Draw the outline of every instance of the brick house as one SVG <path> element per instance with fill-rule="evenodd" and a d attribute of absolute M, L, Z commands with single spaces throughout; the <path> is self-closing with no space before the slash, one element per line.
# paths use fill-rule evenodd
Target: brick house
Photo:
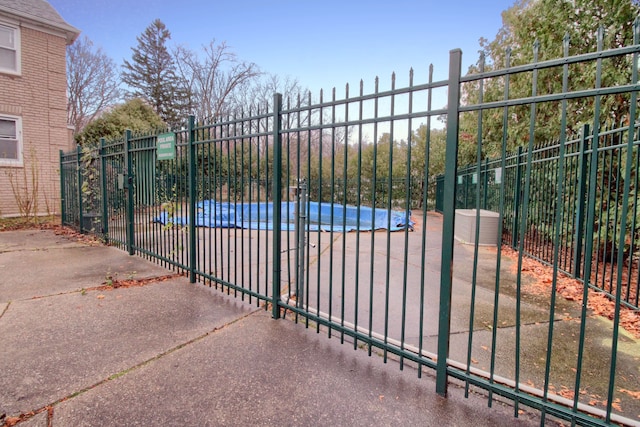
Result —
<path fill-rule="evenodd" d="M 70 149 L 70 140 L 67 122 L 66 47 L 78 37 L 80 31 L 68 24 L 46 0 L 0 0 L 0 216 L 15 216 L 21 213 L 19 205 L 26 206 L 40 214 L 57 212 L 60 201 L 59 162 L 59 151 Z"/>

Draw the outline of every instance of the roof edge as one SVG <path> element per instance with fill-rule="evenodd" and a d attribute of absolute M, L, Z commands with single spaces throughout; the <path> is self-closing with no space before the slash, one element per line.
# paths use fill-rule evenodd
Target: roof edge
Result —
<path fill-rule="evenodd" d="M 4 6 L 0 5 L 0 15 L 4 13 L 11 17 L 15 17 L 33 25 L 41 26 L 50 29 L 61 31 L 64 33 L 67 45 L 72 44 L 77 39 L 81 32 L 82 31 L 65 22 L 61 23 L 54 22 L 29 14 Z"/>

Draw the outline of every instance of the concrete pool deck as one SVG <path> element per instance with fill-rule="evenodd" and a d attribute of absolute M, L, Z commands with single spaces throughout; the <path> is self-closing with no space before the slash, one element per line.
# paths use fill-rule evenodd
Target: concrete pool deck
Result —
<path fill-rule="evenodd" d="M 432 375 L 417 376 L 385 365 L 380 357 L 372 357 L 285 320 L 273 321 L 267 312 L 180 277 L 166 278 L 167 270 L 138 257 L 131 257 L 116 248 L 81 243 L 50 231 L 28 230 L 0 233 L 0 265 L 3 271 L 0 283 L 0 333 L 3 349 L 0 353 L 0 424 L 36 427 L 55 426 L 186 425 L 218 426 L 269 425 L 400 425 L 453 426 L 540 425 L 537 416 L 525 412 L 513 419 L 513 408 L 497 403 L 488 409 L 485 398 L 473 393 L 465 399 L 463 390 L 453 385 L 446 400 L 435 394 Z M 127 278 L 134 270 L 136 278 L 148 280 L 145 285 L 118 288 L 105 286 L 105 277 Z"/>
<path fill-rule="evenodd" d="M 116 248 L 91 246 L 48 231 L 0 232 L 0 336 L 7 350 L 0 354 L 0 365 L 6 367 L 0 380 L 0 412 L 8 416 L 37 412 L 25 425 L 197 424 L 199 425 L 539 425 L 539 414 L 523 413 L 519 419 L 513 419 L 513 407 L 496 404 L 492 410 L 481 391 L 467 399 L 453 381 L 449 400 L 438 398 L 432 373 L 426 369 L 422 380 L 408 363 L 404 371 L 288 321 L 272 321 L 267 311 L 198 284 L 190 285 L 185 277 L 166 277 L 172 272 L 138 257 L 131 257 Z M 421 223 L 430 242 L 425 255 L 425 314 L 423 317 L 423 350 L 432 351 L 437 334 L 437 284 L 439 280 L 439 215 L 428 215 L 426 226 L 420 222 L 415 232 L 408 234 L 407 253 L 411 255 L 403 298 L 405 233 L 365 233 L 372 246 L 357 245 L 357 233 L 318 233 L 318 250 L 311 277 L 332 278 L 341 284 L 342 267 L 328 258 L 344 259 L 344 266 L 356 266 L 356 254 L 368 272 L 373 261 L 373 277 L 360 277 L 363 283 L 373 283 L 373 310 L 389 309 L 388 331 L 391 338 L 401 334 L 404 300 L 407 343 L 419 343 L 420 330 L 417 328 L 421 256 L 415 250 L 421 244 Z M 482 248 L 478 260 L 472 360 L 475 369 L 486 370 L 491 364 L 496 249 Z M 467 360 L 473 246 L 455 244 L 451 360 Z M 537 386 L 550 315 L 541 295 L 525 296 L 522 376 Z M 504 259 L 499 282 L 496 374 L 513 372 L 515 302 L 509 260 Z M 599 382 L 607 371 L 611 322 L 591 316 L 588 321 L 588 360 L 584 363 L 586 397 L 602 408 Z M 567 355 L 566 360 L 554 358 L 552 381 L 557 389 L 572 382 L 577 306 L 574 302 L 559 301 L 553 354 Z M 368 319 L 368 312 L 342 311 L 339 295 L 368 297 L 368 291 L 357 293 L 348 280 L 328 299 L 327 281 L 308 285 L 318 293 L 309 296 L 315 302 L 320 294 L 320 310 L 329 310 L 345 319 Z M 622 336 L 616 387 L 633 390 L 638 384 L 638 342 Z M 389 301 L 378 295 L 386 290 L 386 267 L 378 257 L 391 247 Z M 104 287 L 108 277 L 140 281 L 141 286 L 114 288 Z M 640 410 L 620 393 L 622 414 L 632 420 Z M 384 331 L 384 318 L 372 317 L 373 330 Z"/>

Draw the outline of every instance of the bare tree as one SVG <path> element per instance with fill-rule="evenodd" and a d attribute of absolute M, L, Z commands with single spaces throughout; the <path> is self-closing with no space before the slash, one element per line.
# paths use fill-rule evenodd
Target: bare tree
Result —
<path fill-rule="evenodd" d="M 238 110 L 242 110 L 246 114 L 250 112 L 255 113 L 259 111 L 263 112 L 267 111 L 273 107 L 274 93 L 281 93 L 283 98 L 283 104 L 286 109 L 293 108 L 302 105 L 307 105 L 310 103 L 308 90 L 302 88 L 298 80 L 289 76 L 282 77 L 276 74 L 269 73 L 259 76 L 259 78 L 246 82 L 233 93 L 233 102 Z M 294 127 L 298 122 L 302 125 L 309 124 L 308 122 L 310 115 L 308 111 L 302 111 L 298 113 L 284 114 L 282 117 L 284 129 L 288 129 Z M 256 121 L 252 124 L 254 127 L 253 132 L 266 132 L 270 125 L 270 121 Z M 262 146 L 261 151 L 263 153 L 267 146 Z"/>
<path fill-rule="evenodd" d="M 272 104 L 274 93 L 280 93 L 283 95 L 283 103 L 295 105 L 299 96 L 305 98 L 301 101 L 306 103 L 307 90 L 303 89 L 298 80 L 289 76 L 283 77 L 276 74 L 262 74 L 259 79 L 255 79 L 245 84 L 234 94 L 234 101 L 237 105 L 242 106 L 246 109 L 250 107 L 254 108 Z"/>
<path fill-rule="evenodd" d="M 200 119 L 217 117 L 221 115 L 230 113 L 234 108 L 232 95 L 237 88 L 261 74 L 256 64 L 238 60 L 236 56 L 225 43 L 217 44 L 214 39 L 207 45 L 203 46 L 203 52 L 199 54 L 183 46 L 177 47 L 174 52 L 178 74 L 190 97 L 190 105 L 195 115 Z"/>
<path fill-rule="evenodd" d="M 105 54 L 100 47 L 94 48 L 92 41 L 85 36 L 67 48 L 67 57 L 68 123 L 74 127 L 74 134 L 78 134 L 85 126 L 108 107 L 120 100 L 120 92 L 117 68 L 113 60 Z"/>

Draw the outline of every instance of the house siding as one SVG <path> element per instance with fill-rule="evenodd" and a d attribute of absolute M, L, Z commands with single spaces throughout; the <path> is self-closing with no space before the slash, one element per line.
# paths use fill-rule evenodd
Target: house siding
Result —
<path fill-rule="evenodd" d="M 28 191 L 32 191 L 34 170 L 38 172 L 38 193 L 37 202 L 38 214 L 56 213 L 59 209 L 60 203 L 59 174 L 59 151 L 70 149 L 69 133 L 67 128 L 66 97 L 66 38 L 27 27 L 21 26 L 21 53 L 22 71 L 20 76 L 0 74 L 0 114 L 5 114 L 22 117 L 23 167 L 0 167 L 0 216 L 14 216 L 20 213 L 14 192 L 11 185 L 11 180 L 22 188 L 19 192 L 24 193 L 25 177 L 28 187 Z"/>

